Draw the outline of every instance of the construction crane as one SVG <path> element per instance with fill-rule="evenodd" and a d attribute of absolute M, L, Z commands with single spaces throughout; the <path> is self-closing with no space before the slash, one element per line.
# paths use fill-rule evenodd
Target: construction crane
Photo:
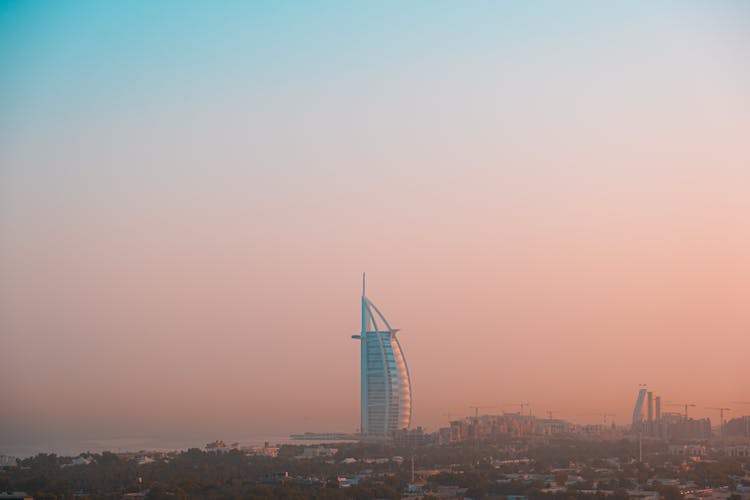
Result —
<path fill-rule="evenodd" d="M 516 406 L 520 407 L 520 415 L 523 415 L 524 407 L 529 406 L 529 403 L 524 401 L 520 401 L 522 402 L 515 403 L 511 403 L 506 405 L 507 406 Z"/>
<path fill-rule="evenodd" d="M 723 407 L 720 408 L 716 407 L 706 407 L 706 409 L 717 410 L 720 412 L 720 437 L 723 438 L 724 418 L 724 412 L 727 411 L 731 411 L 731 408 L 727 408 Z"/>
<path fill-rule="evenodd" d="M 688 421 L 688 407 L 694 407 L 697 405 L 693 403 L 680 403 L 668 402 L 664 405 L 667 406 L 677 406 L 684 407 L 684 419 Z"/>
<path fill-rule="evenodd" d="M 480 409 L 486 409 L 497 408 L 494 406 L 469 406 L 470 409 L 474 409 L 475 413 L 475 420 L 478 420 L 478 413 Z"/>

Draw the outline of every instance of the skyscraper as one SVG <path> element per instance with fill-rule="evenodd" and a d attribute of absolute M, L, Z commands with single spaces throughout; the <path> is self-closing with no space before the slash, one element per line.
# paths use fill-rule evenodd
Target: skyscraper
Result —
<path fill-rule="evenodd" d="M 361 434 L 373 436 L 387 436 L 396 430 L 409 427 L 411 419 L 411 385 L 407 363 L 396 334 L 398 330 L 392 328 L 381 312 L 365 295 L 365 277 L 363 273 L 363 285 L 361 301 L 361 333 L 351 337 L 360 340 L 361 352 Z"/>
<path fill-rule="evenodd" d="M 661 420 L 661 397 L 656 395 L 655 400 L 655 420 L 658 422 L 662 421 Z"/>
<path fill-rule="evenodd" d="M 643 405 L 646 398 L 647 389 L 641 388 L 639 390 L 636 402 L 633 413 L 632 424 L 632 430 L 637 431 L 642 430 L 643 414 Z"/>

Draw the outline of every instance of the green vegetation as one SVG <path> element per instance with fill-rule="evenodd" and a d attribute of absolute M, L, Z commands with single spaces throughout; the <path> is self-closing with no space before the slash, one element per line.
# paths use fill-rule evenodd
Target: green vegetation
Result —
<path fill-rule="evenodd" d="M 193 449 L 184 452 L 153 456 L 154 461 L 139 465 L 135 454 L 84 454 L 76 460 L 51 454 L 42 454 L 20 461 L 19 466 L 0 470 L 0 490 L 24 491 L 40 498 L 118 498 L 127 493 L 145 492 L 147 498 L 220 498 L 345 499 L 400 498 L 410 482 L 412 452 L 415 457 L 422 490 L 427 495 L 453 487 L 472 498 L 524 495 L 530 500 L 586 498 L 627 498 L 626 491 L 636 487 L 659 492 L 662 498 L 670 499 L 682 497 L 677 484 L 691 483 L 697 487 L 736 487 L 750 470 L 750 462 L 745 458 L 716 457 L 712 460 L 694 461 L 670 456 L 662 443 L 644 447 L 644 464 L 634 460 L 635 443 L 625 440 L 613 442 L 561 440 L 536 444 L 522 441 L 502 444 L 483 443 L 455 446 L 428 446 L 413 450 L 384 445 L 338 444 L 339 452 L 330 458 L 297 459 L 306 446 L 283 446 L 277 458 L 247 455 L 239 451 L 209 452 Z M 339 477 L 355 481 L 351 486 L 341 487 Z M 352 463 L 342 463 L 348 456 L 357 459 Z M 406 460 L 390 460 L 399 455 Z"/>

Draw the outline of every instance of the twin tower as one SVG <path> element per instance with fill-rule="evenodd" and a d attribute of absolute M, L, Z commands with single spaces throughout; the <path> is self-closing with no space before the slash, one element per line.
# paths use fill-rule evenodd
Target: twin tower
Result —
<path fill-rule="evenodd" d="M 360 341 L 361 361 L 361 434 L 375 437 L 380 436 L 385 437 L 390 436 L 392 432 L 409 427 L 411 419 L 412 395 L 409 371 L 403 351 L 396 335 L 398 330 L 392 328 L 375 304 L 366 297 L 365 278 L 363 273 L 361 305 L 361 333 L 351 337 Z"/>

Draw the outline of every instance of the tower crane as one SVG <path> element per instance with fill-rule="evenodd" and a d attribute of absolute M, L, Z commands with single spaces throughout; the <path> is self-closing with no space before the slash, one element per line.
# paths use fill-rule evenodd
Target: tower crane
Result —
<path fill-rule="evenodd" d="M 721 408 L 715 407 L 706 407 L 706 409 L 717 410 L 720 412 L 720 437 L 723 438 L 724 420 L 724 412 L 727 411 L 731 411 L 731 408 L 719 407 Z"/>
<path fill-rule="evenodd" d="M 475 443 L 478 443 L 480 438 L 479 429 L 479 417 L 478 413 L 480 409 L 484 409 L 495 408 L 494 406 L 469 406 L 469 408 L 474 409 L 475 414 L 474 419 L 474 427 L 473 438 Z"/>
<path fill-rule="evenodd" d="M 511 403 L 505 406 L 516 406 L 520 407 L 520 414 L 523 415 L 524 407 L 530 406 L 529 405 L 529 403 L 525 401 L 520 401 L 522 402 L 512 403 Z"/>
<path fill-rule="evenodd" d="M 475 413 L 475 420 L 478 420 L 478 411 L 481 409 L 486 409 L 497 408 L 494 406 L 469 406 L 470 409 L 474 409 Z"/>
<path fill-rule="evenodd" d="M 664 405 L 667 406 L 677 406 L 684 407 L 684 419 L 688 421 L 688 407 L 694 407 L 697 405 L 693 403 L 680 403 L 668 402 Z"/>

